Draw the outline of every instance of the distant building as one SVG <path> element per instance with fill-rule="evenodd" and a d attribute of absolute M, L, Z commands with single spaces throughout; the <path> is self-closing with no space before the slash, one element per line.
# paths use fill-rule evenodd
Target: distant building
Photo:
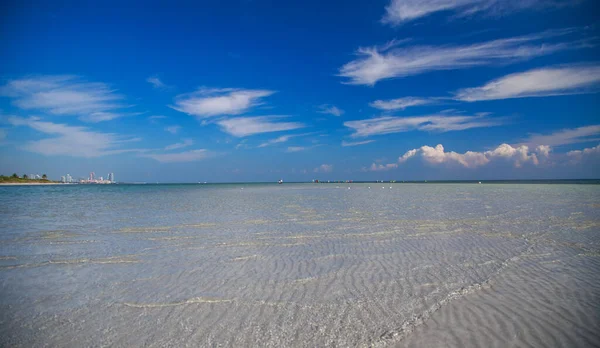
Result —
<path fill-rule="evenodd" d="M 89 181 L 94 181 L 95 177 L 95 173 L 94 172 L 90 172 L 89 179 Z"/>
<path fill-rule="evenodd" d="M 109 181 L 112 183 L 115 182 L 114 175 L 114 173 L 109 173 L 107 179 Z"/>
<path fill-rule="evenodd" d="M 61 176 L 61 181 L 62 183 L 66 183 L 66 177 L 65 176 Z"/>
<path fill-rule="evenodd" d="M 73 179 L 70 174 L 66 174 L 66 182 L 68 183 L 72 183 L 73 181 Z"/>

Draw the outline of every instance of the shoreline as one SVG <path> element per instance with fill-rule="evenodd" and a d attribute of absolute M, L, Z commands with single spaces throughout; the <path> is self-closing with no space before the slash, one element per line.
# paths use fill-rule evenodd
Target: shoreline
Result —
<path fill-rule="evenodd" d="M 26 183 L 20 183 L 16 182 L 18 183 L 0 183 L 0 186 L 29 186 L 48 185 L 60 185 L 63 183 L 57 183 L 53 182 L 43 183 L 36 182 Z"/>

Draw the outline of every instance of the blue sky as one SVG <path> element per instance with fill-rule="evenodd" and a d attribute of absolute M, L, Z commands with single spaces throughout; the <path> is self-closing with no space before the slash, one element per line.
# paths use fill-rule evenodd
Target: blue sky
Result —
<path fill-rule="evenodd" d="M 598 178 L 600 173 L 600 125 L 598 93 L 600 82 L 598 3 L 594 1 L 484 0 L 282 1 L 252 1 L 150 2 L 2 2 L 0 28 L 4 47 L 0 52 L 0 173 L 47 173 L 52 179 L 68 173 L 75 177 L 114 172 L 118 180 L 159 182 L 312 180 L 393 180 L 573 178 Z"/>

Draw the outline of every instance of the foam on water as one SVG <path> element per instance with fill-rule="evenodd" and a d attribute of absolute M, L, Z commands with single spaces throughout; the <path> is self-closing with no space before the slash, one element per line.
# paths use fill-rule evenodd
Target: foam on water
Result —
<path fill-rule="evenodd" d="M 542 185 L 392 184 L 392 189 L 370 190 L 368 184 L 351 184 L 351 190 L 337 190 L 333 185 L 289 184 L 281 185 L 147 185 L 22 187 L 0 188 L 0 346 L 274 346 L 312 347 L 319 346 L 474 346 L 600 346 L 600 277 L 600 220 L 596 211 L 600 203 L 600 185 Z"/>

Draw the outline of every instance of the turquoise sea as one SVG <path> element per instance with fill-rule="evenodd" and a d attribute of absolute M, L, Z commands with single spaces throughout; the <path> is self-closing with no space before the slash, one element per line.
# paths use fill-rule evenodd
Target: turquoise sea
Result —
<path fill-rule="evenodd" d="M 441 346 L 472 347 L 585 347 L 600 346 L 600 187 L 595 181 L 561 182 L 537 183 L 407 183 L 299 184 L 69 185 L 0 187 L 0 347 L 150 346 L 309 347 L 341 346 L 358 347 L 437 347 Z"/>

